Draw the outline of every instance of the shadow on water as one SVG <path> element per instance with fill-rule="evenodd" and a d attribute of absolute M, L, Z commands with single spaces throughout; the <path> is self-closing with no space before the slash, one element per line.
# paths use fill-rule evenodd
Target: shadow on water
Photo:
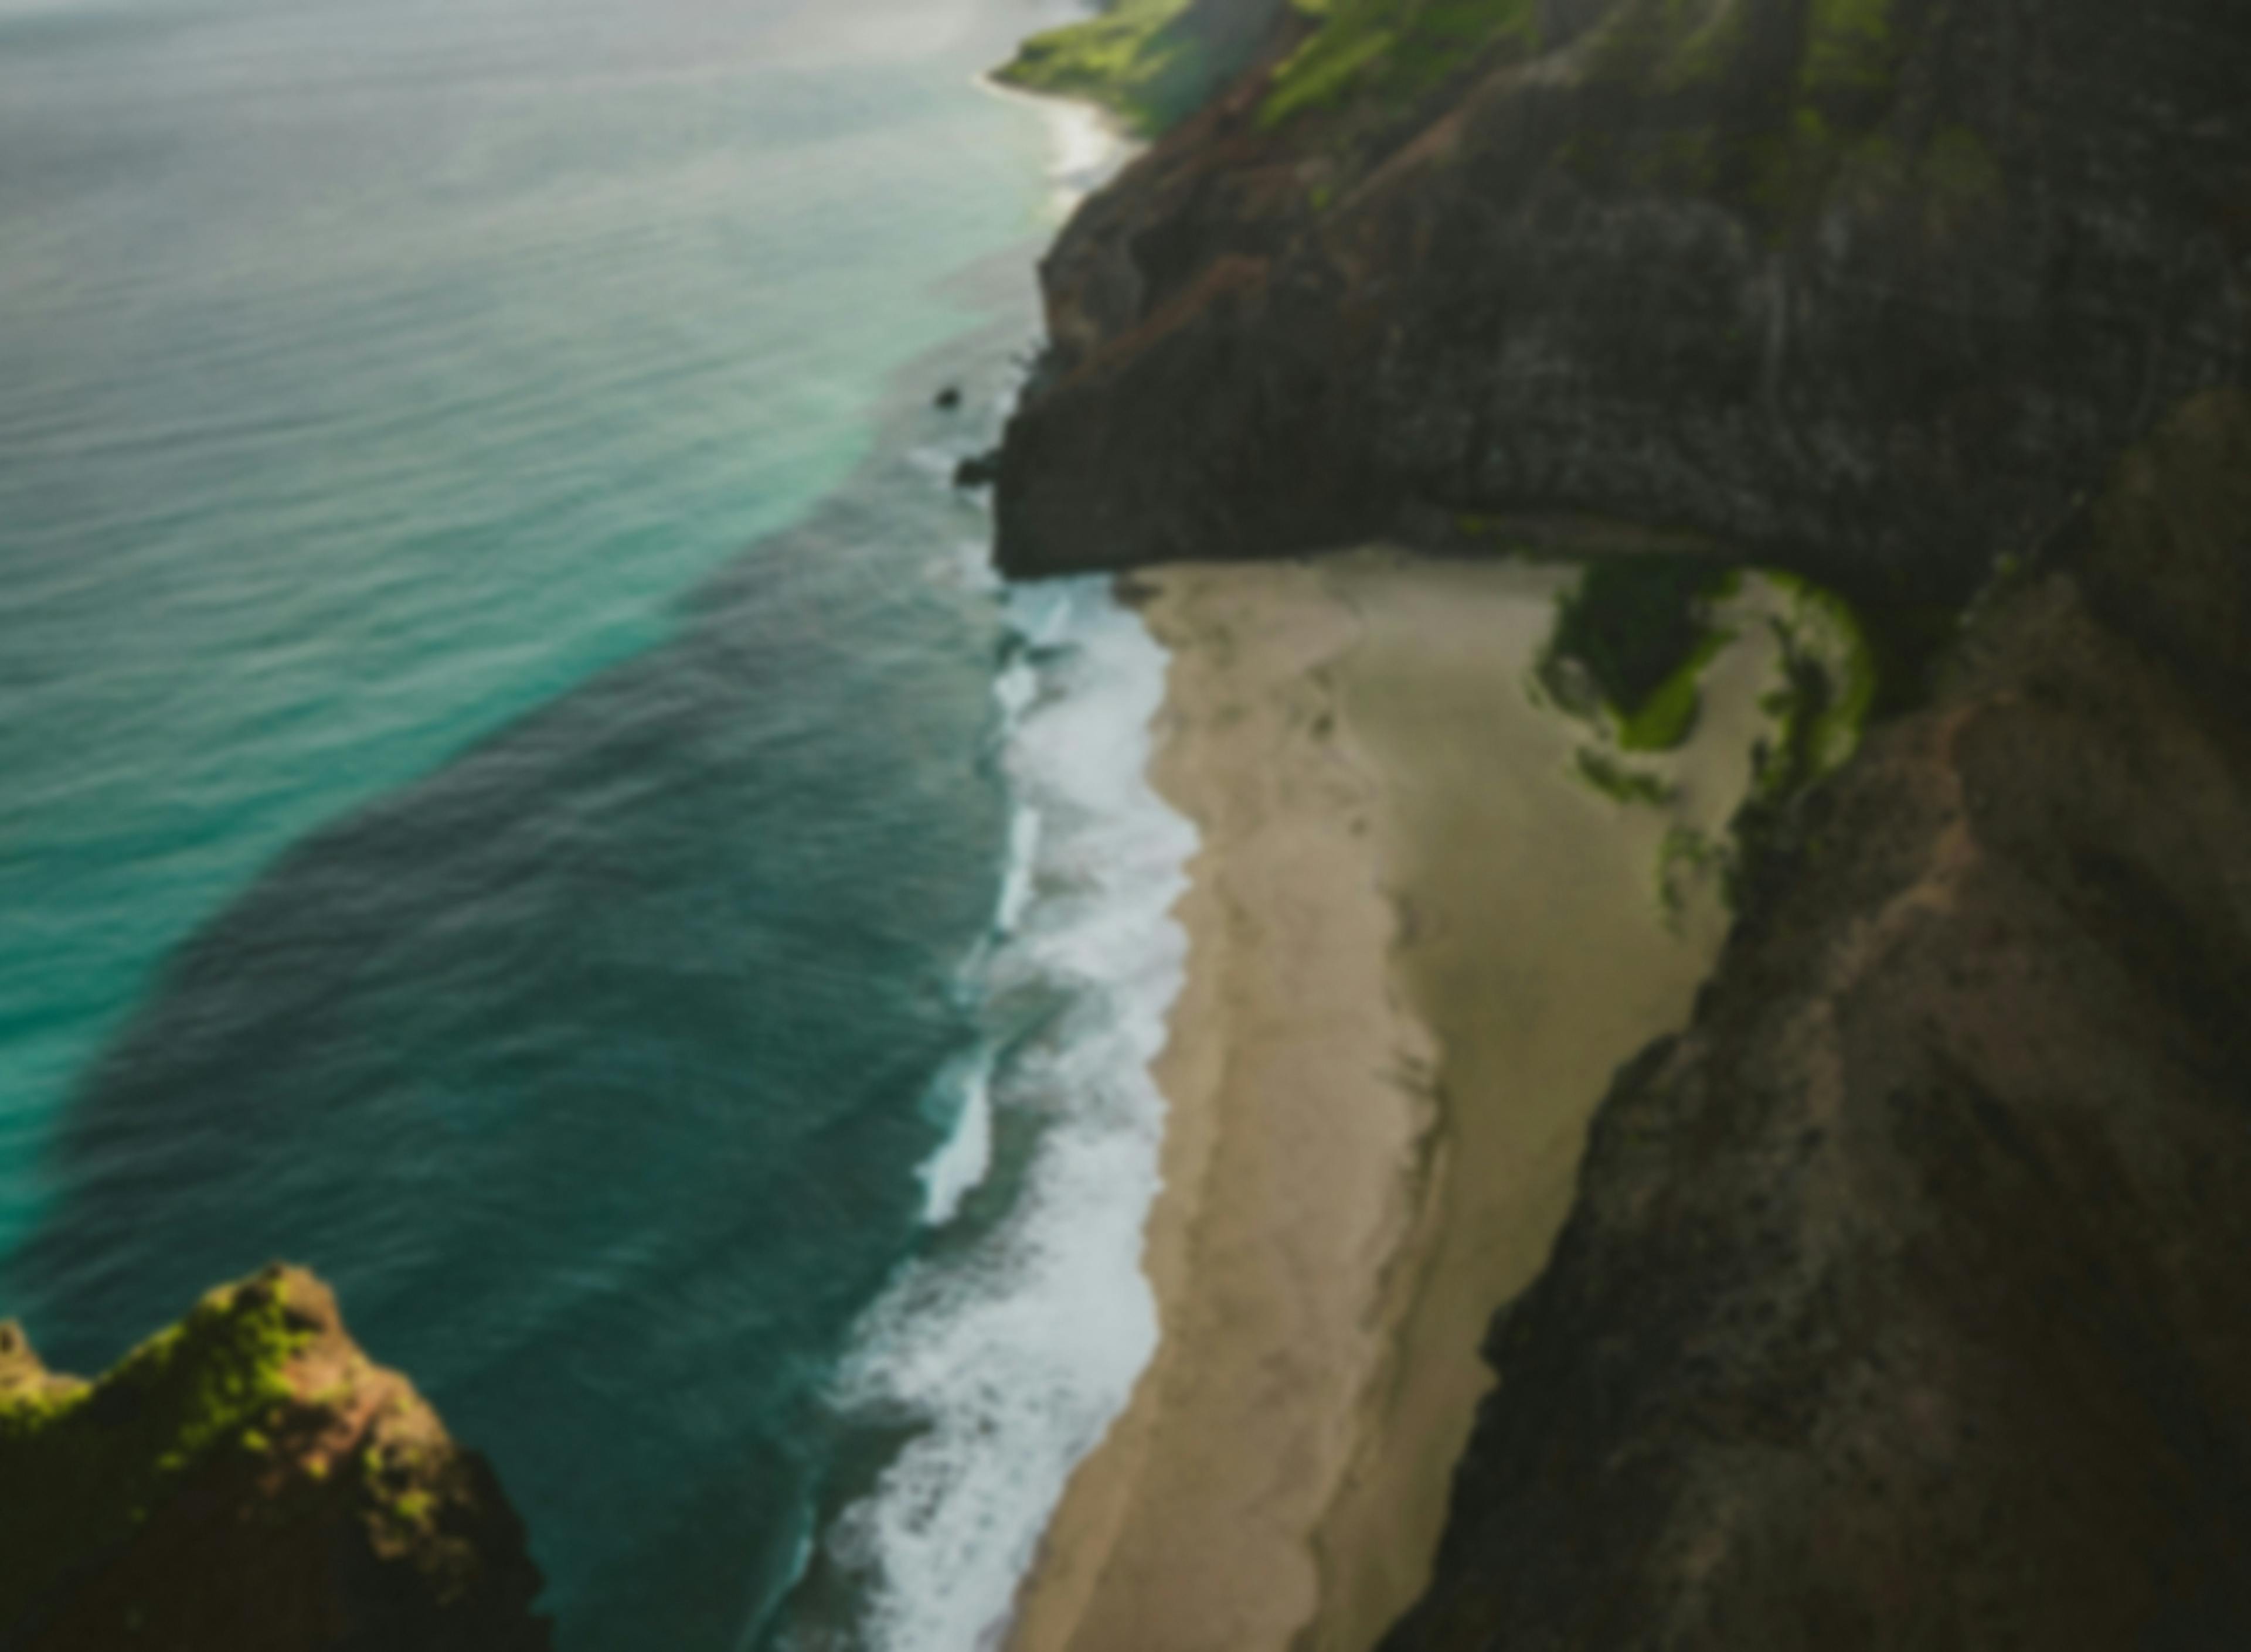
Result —
<path fill-rule="evenodd" d="M 416 785 L 305 841 L 179 952 L 149 1002 L 82 1083 L 55 1152 L 60 1195 L 50 1220 L 7 1265 L 6 1297 L 58 1366 L 99 1369 L 213 1283 L 285 1256 L 328 1275 L 371 1355 L 410 1372 L 463 1441 L 489 1452 L 530 1524 L 569 1649 L 733 1647 L 793 1566 L 828 1452 L 814 1395 L 848 1325 L 918 1239 L 919 1165 L 940 1135 L 918 1103 L 935 1071 L 972 1036 L 954 973 L 994 910 L 1005 806 L 991 751 L 997 607 L 968 571 L 985 521 L 906 457 L 918 443 L 973 446 L 1025 327 L 1011 318 L 903 372 L 874 453 L 852 484 L 796 529 L 755 547 L 694 598 L 671 642 L 590 682 Z M 973 409 L 948 417 L 927 405 L 938 382 L 968 383 Z"/>

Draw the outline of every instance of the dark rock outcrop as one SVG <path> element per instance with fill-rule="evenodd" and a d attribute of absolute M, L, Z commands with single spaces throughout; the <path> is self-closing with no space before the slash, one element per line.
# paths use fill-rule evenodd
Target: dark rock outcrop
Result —
<path fill-rule="evenodd" d="M 1880 731 L 1800 819 L 1793 874 L 1742 924 L 1689 1031 L 1624 1071 L 1597 1119 L 1576 1205 L 1548 1272 L 1496 1325 L 1489 1352 L 1500 1375 L 1462 1470 L 1433 1588 L 1386 1642 L 1387 1652 L 2043 1648 L 2211 1652 L 2251 1645 L 2251 402 L 2230 392 L 2201 397 L 2164 425 L 2033 570 L 1983 607 L 1934 702 Z"/>
<path fill-rule="evenodd" d="M 331 1293 L 308 1273 L 280 1268 L 206 1296 L 181 1324 L 151 1339 L 93 1385 L 47 1372 L 15 1325 L 0 1326 L 0 1648 L 8 1652 L 107 1652 L 134 1646 L 169 1652 L 545 1652 L 551 1632 L 530 1609 L 542 1585 L 520 1524 L 484 1459 L 459 1448 L 404 1376 L 371 1365 L 343 1329 Z"/>
<path fill-rule="evenodd" d="M 1443 548 L 1541 536 L 1590 515 L 1797 567 L 1866 598 L 1953 601 L 1977 585 L 1994 555 L 2036 544 L 2161 411 L 2202 387 L 2244 382 L 2251 329 L 2251 10 L 2231 0 L 2156 0 L 2130 9 L 2092 0 L 1476 0 L 1468 6 L 1339 0 L 1308 44 L 1304 17 L 1271 23 L 1264 62 L 1083 207 L 1043 266 L 1051 341 L 1047 363 L 1008 431 L 998 487 L 999 560 L 1014 575 L 1299 551 L 1385 536 Z"/>

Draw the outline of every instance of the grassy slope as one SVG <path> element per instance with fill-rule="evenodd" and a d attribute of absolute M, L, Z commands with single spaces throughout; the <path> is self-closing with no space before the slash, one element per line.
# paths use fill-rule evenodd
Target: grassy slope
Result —
<path fill-rule="evenodd" d="M 1173 27 L 1191 0 L 1119 0 L 1109 9 L 1084 21 L 1034 35 L 1022 43 L 1015 58 L 994 73 L 1001 83 L 1047 94 L 1084 99 L 1107 107 L 1142 135 L 1153 135 L 1187 115 L 1209 86 L 1194 45 Z"/>
<path fill-rule="evenodd" d="M 1276 126 L 1304 110 L 1329 106 L 1347 96 L 1393 103 L 1412 100 L 1490 50 L 1505 45 L 1528 53 L 1538 45 L 1537 0 L 1295 0 L 1300 10 L 1320 19 L 1319 27 L 1279 69 L 1260 113 L 1262 122 Z"/>

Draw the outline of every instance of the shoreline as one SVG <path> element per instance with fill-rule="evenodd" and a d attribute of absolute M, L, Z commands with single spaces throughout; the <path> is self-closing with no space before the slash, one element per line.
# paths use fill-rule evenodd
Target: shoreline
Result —
<path fill-rule="evenodd" d="M 1122 170 L 1146 144 L 1132 134 L 1115 111 L 1091 98 L 1013 86 L 1000 79 L 996 69 L 973 76 L 971 85 L 995 100 L 1024 105 L 1041 115 L 1046 126 L 1051 156 L 1046 175 L 1054 190 L 1049 204 L 1057 225 L 1067 219 L 1080 204 Z"/>
<path fill-rule="evenodd" d="M 1714 901 L 1669 930 L 1654 892 L 1657 851 L 1671 817 L 1598 797 L 1569 771 L 1583 728 L 1530 702 L 1523 685 L 1566 573 L 1362 552 L 1318 562 L 1159 569 L 1120 586 L 1170 656 L 1151 777 L 1201 837 L 1174 917 L 1190 937 L 1188 971 L 1154 1074 L 1169 1105 L 1160 1193 L 1146 1227 L 1143 1263 L 1159 1302 L 1161 1340 L 1123 1416 L 1075 1473 L 1019 1596 L 1009 1652 L 1366 1652 L 1425 1584 L 1457 1464 L 1489 1378 L 1479 1352 L 1492 1312 L 1537 1274 L 1566 1211 L 1587 1123 L 1616 1066 L 1685 1019 L 1725 928 Z M 1748 765 L 1734 704 L 1756 701 L 1756 671 L 1714 669 L 1713 729 L 1675 761 L 1697 815 L 1724 818 Z"/>

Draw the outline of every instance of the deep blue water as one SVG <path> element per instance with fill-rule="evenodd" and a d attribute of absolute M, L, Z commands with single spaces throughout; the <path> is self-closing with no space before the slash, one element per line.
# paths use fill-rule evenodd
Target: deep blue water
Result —
<path fill-rule="evenodd" d="M 990 439 L 1032 319 L 1029 268 L 1052 188 L 1042 117 L 975 89 L 971 76 L 1056 10 L 1015 0 L 318 0 L 0 4 L 0 1302 L 59 1366 L 99 1369 L 213 1283 L 282 1256 L 321 1268 L 372 1354 L 409 1370 L 461 1438 L 489 1453 L 530 1524 L 567 1649 L 972 1646 L 1004 1602 L 1063 1474 L 1114 1411 L 1152 1334 L 1134 1265 L 1160 1107 L 1143 1076 L 1178 960 L 1163 912 L 1186 843 L 1137 778 L 1160 661 L 1098 588 L 1005 593 L 980 571 L 984 517 L 943 484 L 949 457 Z M 927 404 L 940 383 L 968 387 L 961 412 Z"/>

